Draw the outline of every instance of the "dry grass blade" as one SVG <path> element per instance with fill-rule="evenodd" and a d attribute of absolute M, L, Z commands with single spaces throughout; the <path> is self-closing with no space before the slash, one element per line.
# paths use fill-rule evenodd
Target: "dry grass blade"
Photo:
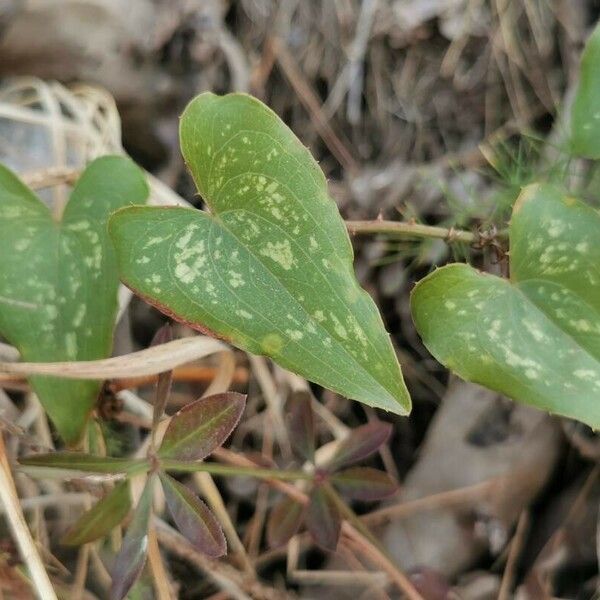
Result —
<path fill-rule="evenodd" d="M 166 344 L 118 357 L 94 361 L 43 363 L 18 363 L 0 362 L 0 373 L 27 375 L 43 375 L 58 376 L 71 379 L 102 379 L 147 376 L 170 370 L 177 366 L 202 358 L 209 355 L 227 350 L 227 346 L 218 340 L 201 336 L 180 339 Z"/>

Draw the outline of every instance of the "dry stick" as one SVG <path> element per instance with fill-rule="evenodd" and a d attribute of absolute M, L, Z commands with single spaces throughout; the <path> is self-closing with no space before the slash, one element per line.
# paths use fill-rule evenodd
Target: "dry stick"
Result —
<path fill-rule="evenodd" d="M 71 379 L 104 379 L 135 376 L 153 375 L 160 372 L 170 370 L 175 367 L 228 349 L 226 345 L 215 339 L 202 336 L 195 336 L 180 339 L 119 357 L 90 361 L 71 362 L 33 363 L 19 362 L 21 363 L 0 362 L 0 372 L 11 374 L 31 375 L 36 374 L 48 375 Z"/>
<path fill-rule="evenodd" d="M 526 533 L 529 526 L 529 513 L 525 509 L 521 514 L 519 518 L 514 536 L 510 544 L 509 552 L 505 569 L 503 575 L 500 589 L 498 593 L 498 600 L 509 600 L 510 594 L 514 581 L 516 567 L 518 559 L 523 547 L 526 537 Z"/>
<path fill-rule="evenodd" d="M 37 595 L 43 600 L 56 600 L 57 598 L 28 528 L 19 504 L 19 499 L 16 492 L 5 450 L 4 441 L 0 434 L 0 502 L 4 505 L 7 521 L 17 543 L 22 558 L 28 569 L 34 584 Z"/>
<path fill-rule="evenodd" d="M 289 598 L 288 594 L 269 587 L 253 578 L 247 578 L 234 568 L 221 561 L 213 560 L 198 551 L 180 534 L 169 526 L 162 520 L 155 518 L 154 522 L 158 539 L 162 546 L 170 552 L 194 565 L 208 576 L 215 584 L 228 593 L 231 598 L 243 600 L 257 599 L 274 600 Z"/>
<path fill-rule="evenodd" d="M 151 525 L 148 532 L 148 559 L 151 571 L 157 600 L 173 600 L 174 596 L 172 592 L 168 577 L 160 552 L 157 540 L 156 532 L 153 526 Z"/>
<path fill-rule="evenodd" d="M 277 38 L 271 38 L 270 42 L 279 65 L 301 101 L 307 110 L 315 128 L 329 149 L 344 169 L 350 173 L 356 173 L 359 169 L 357 163 L 348 149 L 334 131 L 322 109 L 320 100 L 303 74 L 295 60 L 283 42 Z"/>
<path fill-rule="evenodd" d="M 458 506 L 472 501 L 476 498 L 484 498 L 489 496 L 500 487 L 506 485 L 511 479 L 507 476 L 499 476 L 476 484 L 433 494 L 420 498 L 406 501 L 379 509 L 360 517 L 362 521 L 372 526 L 396 519 L 406 518 L 418 512 L 426 510 L 433 510 L 443 507 Z"/>

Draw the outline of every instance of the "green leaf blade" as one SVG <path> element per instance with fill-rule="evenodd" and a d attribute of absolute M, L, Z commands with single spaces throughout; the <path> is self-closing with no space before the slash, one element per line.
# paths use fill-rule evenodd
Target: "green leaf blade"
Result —
<path fill-rule="evenodd" d="M 600 242 L 600 215 L 579 201 L 566 196 L 554 187 L 533 185 L 524 190 L 515 206 L 510 228 L 511 256 L 511 281 L 480 273 L 467 265 L 450 265 L 437 270 L 416 285 L 411 298 L 413 318 L 426 346 L 439 361 L 465 379 L 501 392 L 515 399 L 552 412 L 577 419 L 595 428 L 600 426 L 600 277 L 598 257 Z"/>
<path fill-rule="evenodd" d="M 116 557 L 111 571 L 112 581 L 110 592 L 110 598 L 116 600 L 122 600 L 127 594 L 140 576 L 146 562 L 147 554 L 149 529 L 151 525 L 154 483 L 156 476 L 151 476 L 147 481 L 123 540 L 120 550 Z"/>
<path fill-rule="evenodd" d="M 125 283 L 155 306 L 198 329 L 211 331 L 249 352 L 269 356 L 279 364 L 315 382 L 370 405 L 405 415 L 410 409 L 410 401 L 393 348 L 374 302 L 356 281 L 352 265 L 352 251 L 346 229 L 334 203 L 328 196 L 324 176 L 308 151 L 274 113 L 252 97 L 237 94 L 220 97 L 204 93 L 189 104 L 181 120 L 181 140 L 183 155 L 212 214 L 184 209 L 129 209 L 118 212 L 111 220 L 110 229 L 118 251 L 121 276 Z"/>
<path fill-rule="evenodd" d="M 217 558 L 225 554 L 227 547 L 225 537 L 221 528 L 213 514 L 206 505 L 185 486 L 163 472 L 160 477 L 169 510 L 178 528 L 194 547 L 211 558 Z"/>
<path fill-rule="evenodd" d="M 84 513 L 62 538 L 61 543 L 65 545 L 76 546 L 91 542 L 101 538 L 108 534 L 111 530 L 124 520 L 131 508 L 131 500 L 129 488 L 129 482 L 125 481 L 118 484 L 89 510 Z"/>
<path fill-rule="evenodd" d="M 239 421 L 244 410 L 246 396 L 235 392 L 226 392 L 202 398 L 183 407 L 171 418 L 158 452 L 159 458 L 189 461 L 199 461 L 204 459 L 225 442 Z"/>
<path fill-rule="evenodd" d="M 54 222 L 48 209 L 15 175 L 5 168 L 0 168 L 0 237 L 10 252 L 0 252 L 0 333 L 18 348 L 24 360 L 34 362 L 105 359 L 110 353 L 117 302 L 118 277 L 114 252 L 106 230 L 108 215 L 116 209 L 131 203 L 143 203 L 147 195 L 147 187 L 141 172 L 130 160 L 120 157 L 103 157 L 90 164 L 75 186 L 60 223 Z M 100 381 L 70 381 L 39 376 L 31 377 L 32 385 L 63 438 L 71 446 L 79 441 L 100 388 Z"/>
<path fill-rule="evenodd" d="M 572 150 L 578 155 L 593 159 L 600 159 L 600 25 L 598 25 L 588 40 L 582 55 L 579 76 L 579 84 L 573 104 L 571 115 Z"/>
<path fill-rule="evenodd" d="M 71 470 L 86 473 L 130 473 L 143 471 L 145 467 L 150 467 L 146 459 L 135 459 L 108 457 L 94 456 L 89 454 L 73 452 L 54 452 L 46 454 L 37 454 L 25 457 L 19 459 L 20 464 L 27 466 L 35 467 Z"/>

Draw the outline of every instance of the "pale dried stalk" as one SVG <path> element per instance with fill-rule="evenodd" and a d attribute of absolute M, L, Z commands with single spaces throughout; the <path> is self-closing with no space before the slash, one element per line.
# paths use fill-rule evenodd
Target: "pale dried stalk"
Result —
<path fill-rule="evenodd" d="M 109 379 L 123 377 L 130 377 L 151 375 L 172 369 L 183 364 L 202 358 L 208 355 L 227 350 L 227 345 L 215 339 L 202 336 L 196 336 L 177 340 L 134 353 L 107 359 L 92 361 L 41 363 L 18 363 L 0 362 L 0 372 L 11 374 L 34 375 L 47 375 L 73 379 Z"/>
<path fill-rule="evenodd" d="M 148 533 L 148 559 L 152 575 L 157 600 L 174 600 L 175 597 L 172 591 L 168 576 L 159 549 L 156 533 L 153 526 L 151 526 Z"/>
<path fill-rule="evenodd" d="M 27 567 L 33 581 L 37 595 L 42 600 L 56 600 L 57 597 L 28 528 L 20 507 L 19 501 L 11 474 L 2 437 L 0 435 L 0 501 L 4 506 L 7 521 L 17 544 L 22 558 Z"/>

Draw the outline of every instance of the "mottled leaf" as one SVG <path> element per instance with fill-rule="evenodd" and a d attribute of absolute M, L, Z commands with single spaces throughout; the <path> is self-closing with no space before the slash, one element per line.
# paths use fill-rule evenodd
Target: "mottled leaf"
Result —
<path fill-rule="evenodd" d="M 182 116 L 180 134 L 183 155 L 210 213 L 182 208 L 133 208 L 120 211 L 111 218 L 110 231 L 117 249 L 122 280 L 137 293 L 164 312 L 200 330 L 212 332 L 251 353 L 269 356 L 286 368 L 353 399 L 400 414 L 409 413 L 410 401 L 397 359 L 375 303 L 358 284 L 352 267 L 353 255 L 348 234 L 335 204 L 328 195 L 325 177 L 310 153 L 272 111 L 248 95 L 235 94 L 219 97 L 206 92 L 191 102 Z"/>
<path fill-rule="evenodd" d="M 306 511 L 306 507 L 292 498 L 286 496 L 277 503 L 271 511 L 267 525 L 267 539 L 270 546 L 274 548 L 285 545 L 298 531 L 303 520 Z"/>
<path fill-rule="evenodd" d="M 18 348 L 24 360 L 34 362 L 88 360 L 100 359 L 110 355 L 117 304 L 118 277 L 113 248 L 106 232 L 106 224 L 109 214 L 118 208 L 132 203 L 143 204 L 148 192 L 142 172 L 130 160 L 120 157 L 103 157 L 90 164 L 75 186 L 60 223 L 55 222 L 46 205 L 9 170 L 0 165 L 0 238 L 3 250 L 0 254 L 0 333 Z M 100 381 L 71 381 L 57 378 L 34 376 L 29 380 L 66 443 L 75 444 L 80 438 L 100 389 Z"/>
<path fill-rule="evenodd" d="M 140 575 L 145 564 L 147 555 L 148 535 L 152 513 L 153 492 L 155 477 L 151 476 L 147 481 L 123 540 L 121 548 L 115 559 L 111 572 L 112 582 L 110 593 L 111 600 L 121 600 L 125 597 Z"/>
<path fill-rule="evenodd" d="M 572 149 L 576 154 L 590 158 L 600 159 L 600 23 L 590 37 L 582 55 L 579 76 L 579 83 L 572 108 L 571 118 L 572 140 Z"/>
<path fill-rule="evenodd" d="M 350 464 L 356 463 L 365 459 L 375 452 L 386 442 L 390 435 L 392 430 L 391 424 L 380 421 L 374 421 L 354 429 L 341 441 L 336 452 L 329 462 L 328 467 L 328 471 L 333 471 Z"/>
<path fill-rule="evenodd" d="M 315 432 L 313 411 L 311 405 L 311 394 L 306 391 L 297 391 L 293 392 L 287 403 L 289 440 L 292 446 L 299 454 L 303 459 L 314 462 L 315 444 Z"/>
<path fill-rule="evenodd" d="M 227 392 L 200 399 L 185 406 L 172 417 L 165 434 L 158 453 L 161 458 L 184 460 L 202 460 L 225 442 L 237 424 L 244 410 L 246 396 L 233 392 Z"/>
<path fill-rule="evenodd" d="M 337 473 L 332 476 L 332 481 L 341 493 L 350 499 L 366 501 L 376 501 L 393 495 L 398 489 L 396 482 L 385 472 L 375 469 L 367 467 L 353 467 Z"/>
<path fill-rule="evenodd" d="M 226 541 L 221 528 L 215 517 L 206 505 L 185 486 L 166 474 L 160 475 L 167 504 L 174 521 L 180 531 L 196 549 L 213 558 L 226 554 Z"/>
<path fill-rule="evenodd" d="M 596 210 L 548 185 L 532 185 L 525 188 L 514 207 L 510 228 L 510 280 L 480 273 L 469 266 L 457 264 L 439 269 L 417 284 L 412 296 L 413 318 L 426 346 L 439 361 L 465 379 L 484 385 L 518 400 L 552 412 L 580 420 L 597 429 L 600 425 L 600 250 L 600 215 Z"/>
<path fill-rule="evenodd" d="M 56 452 L 45 454 L 38 454 L 20 458 L 20 464 L 27 466 L 72 470 L 87 473 L 129 473 L 142 470 L 147 463 L 145 459 L 133 459 L 95 456 L 83 453 L 67 452 Z"/>
<path fill-rule="evenodd" d="M 131 507 L 131 500 L 128 481 L 121 482 L 103 498 L 96 503 L 91 509 L 85 512 L 67 532 L 62 538 L 61 543 L 67 545 L 80 545 L 94 541 L 105 536 L 127 516 Z"/>
<path fill-rule="evenodd" d="M 341 527 L 341 516 L 339 510 L 332 499 L 327 492 L 325 486 L 317 486 L 311 492 L 309 505 L 306 516 L 306 525 L 309 532 L 317 545 L 328 551 L 334 552 L 337 548 Z"/>

